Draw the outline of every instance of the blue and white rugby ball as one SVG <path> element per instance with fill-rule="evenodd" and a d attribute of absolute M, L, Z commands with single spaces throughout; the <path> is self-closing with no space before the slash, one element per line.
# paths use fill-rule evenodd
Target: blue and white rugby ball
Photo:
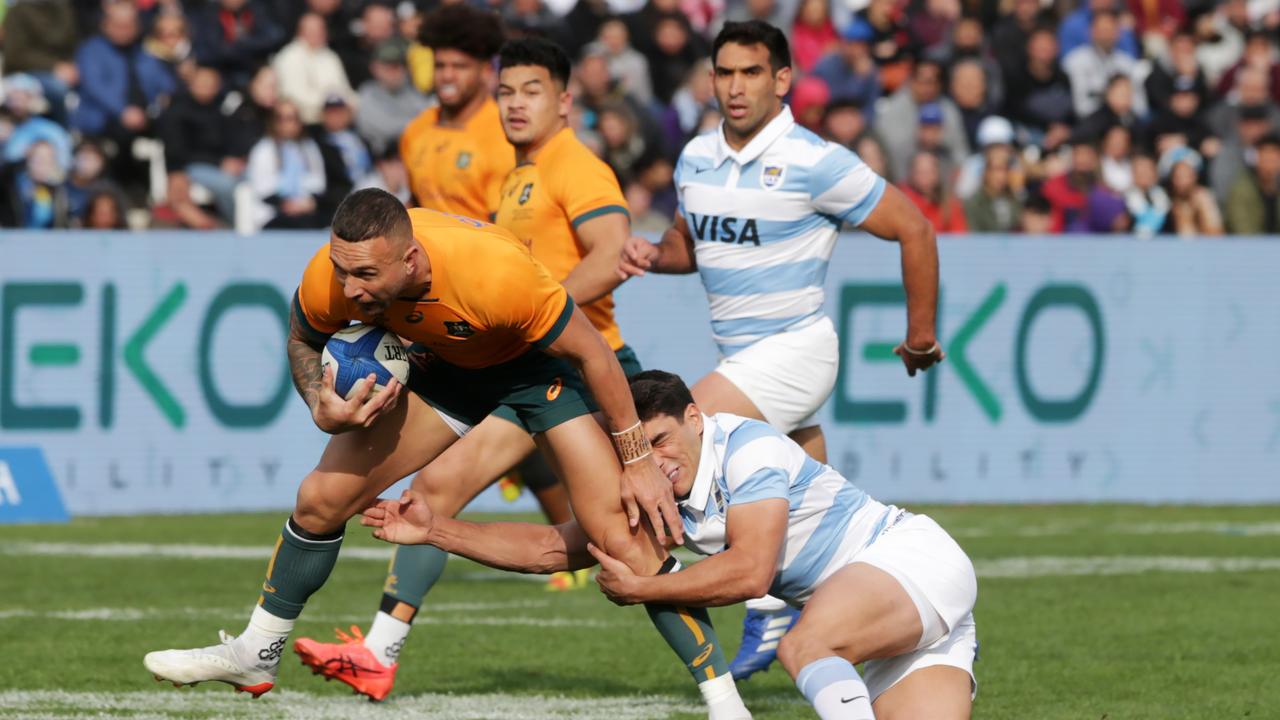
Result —
<path fill-rule="evenodd" d="M 406 350 L 396 335 L 378 326 L 362 324 L 355 324 L 341 330 L 330 337 L 322 353 L 322 369 L 331 366 L 334 372 L 334 386 L 337 394 L 349 400 L 357 382 L 371 374 L 376 375 L 376 390 L 381 391 L 394 376 L 402 384 L 407 382 L 409 371 L 409 362 Z"/>

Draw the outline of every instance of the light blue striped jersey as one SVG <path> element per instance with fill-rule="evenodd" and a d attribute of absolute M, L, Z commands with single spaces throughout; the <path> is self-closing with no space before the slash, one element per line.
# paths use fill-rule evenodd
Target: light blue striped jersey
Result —
<path fill-rule="evenodd" d="M 696 263 L 709 299 L 713 335 L 723 355 L 728 356 L 765 337 L 811 324 L 822 316 L 824 279 L 840 225 L 845 221 L 856 226 L 865 220 L 883 195 L 886 183 L 846 147 L 826 141 L 795 123 L 787 106 L 740 151 L 730 149 L 720 128 L 696 137 L 683 149 L 674 174 L 681 212 L 693 235 Z"/>
<path fill-rule="evenodd" d="M 822 581 L 848 562 L 850 557 L 873 542 L 896 509 L 876 501 L 832 468 L 810 458 L 799 445 L 766 423 L 726 413 L 705 416 L 699 467 L 689 495 L 679 503 L 685 534 L 685 547 L 708 556 L 726 548 L 726 512 L 732 506 L 776 498 L 788 500 L 789 521 L 770 594 L 796 604 L 803 604 Z"/>

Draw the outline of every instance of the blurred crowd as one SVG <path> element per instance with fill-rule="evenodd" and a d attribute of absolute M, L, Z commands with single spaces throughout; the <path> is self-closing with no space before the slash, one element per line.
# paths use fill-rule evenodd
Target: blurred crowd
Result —
<path fill-rule="evenodd" d="M 509 0 L 478 1 L 503 17 L 508 33 L 538 33 L 558 41 L 575 57 L 572 126 L 619 175 L 638 231 L 662 230 L 674 212 L 673 163 L 687 139 L 719 123 L 710 74 L 710 40 L 726 20 L 763 19 L 788 30 L 796 67 L 789 102 L 799 123 L 853 150 L 912 199 L 941 232 L 1124 233 L 1142 237 L 1280 233 L 1280 0 Z M 433 103 L 433 54 L 417 37 L 425 15 L 440 3 L 429 0 L 0 0 L 3 107 L 0 111 L 0 226 L 34 228 L 323 228 L 341 198 L 355 187 L 381 187 L 412 203 L 396 141 L 405 124 Z"/>

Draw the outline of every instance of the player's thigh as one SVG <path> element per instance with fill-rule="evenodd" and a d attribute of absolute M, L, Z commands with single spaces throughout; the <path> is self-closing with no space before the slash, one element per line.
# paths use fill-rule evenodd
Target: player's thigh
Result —
<path fill-rule="evenodd" d="M 779 657 L 792 675 L 812 661 L 834 654 L 856 663 L 875 658 L 889 657 L 913 650 L 918 646 L 923 630 L 918 609 L 907 592 L 891 574 L 867 564 L 855 562 L 836 572 L 817 588 L 794 627 L 784 637 L 779 646 Z"/>
<path fill-rule="evenodd" d="M 788 437 L 800 445 L 807 455 L 817 461 L 825 464 L 828 458 L 826 440 L 820 425 L 812 425 L 805 427 L 800 427 L 788 433 Z"/>
<path fill-rule="evenodd" d="M 742 390 L 732 383 L 726 376 L 713 371 L 701 379 L 690 389 L 695 402 L 704 413 L 711 414 L 724 412 L 760 420 L 765 420 L 764 415 Z"/>
<path fill-rule="evenodd" d="M 631 530 L 621 500 L 621 483 L 622 469 L 608 436 L 592 415 L 582 415 L 552 427 L 538 436 L 538 443 L 552 466 L 566 486 L 575 517 L 592 541 L 639 572 L 654 572 L 665 555 L 643 522 L 640 531 Z"/>
<path fill-rule="evenodd" d="M 429 505 L 435 513 L 447 516 L 456 515 L 477 495 L 535 450 L 535 444 L 523 427 L 492 413 L 450 447 L 429 463 L 414 478 L 413 487 L 427 496 Z"/>
<path fill-rule="evenodd" d="M 880 695 L 872 705 L 877 720 L 968 720 L 971 713 L 973 687 L 969 673 L 960 668 L 944 665 L 932 665 L 914 671 Z"/>
<path fill-rule="evenodd" d="M 457 435 L 428 404 L 414 393 L 406 392 L 394 410 L 381 418 L 372 426 L 332 436 L 317 466 L 300 484 L 294 518 L 306 529 L 315 532 L 332 532 L 389 486 L 425 465 L 458 439 Z"/>

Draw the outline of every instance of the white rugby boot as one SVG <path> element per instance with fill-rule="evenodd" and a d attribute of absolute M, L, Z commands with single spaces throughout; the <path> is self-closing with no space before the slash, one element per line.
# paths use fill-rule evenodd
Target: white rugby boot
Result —
<path fill-rule="evenodd" d="M 237 692 L 247 692 L 256 698 L 272 689 L 286 640 L 281 637 L 278 647 L 272 646 L 259 652 L 257 658 L 242 658 L 244 651 L 234 643 L 235 638 L 220 630 L 221 644 L 195 649 L 175 649 L 150 652 L 144 658 L 144 664 L 158 681 L 170 681 L 177 687 L 209 681 L 223 682 L 232 685 Z"/>

